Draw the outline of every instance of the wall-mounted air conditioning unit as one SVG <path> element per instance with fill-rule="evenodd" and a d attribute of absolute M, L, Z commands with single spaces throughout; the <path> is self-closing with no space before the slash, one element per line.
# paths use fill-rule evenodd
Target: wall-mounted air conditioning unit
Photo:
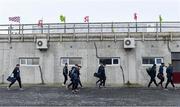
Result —
<path fill-rule="evenodd" d="M 124 38 L 124 48 L 135 48 L 135 39 L 133 38 Z"/>
<path fill-rule="evenodd" d="M 36 48 L 39 49 L 48 49 L 48 43 L 47 39 L 37 39 L 36 44 Z"/>

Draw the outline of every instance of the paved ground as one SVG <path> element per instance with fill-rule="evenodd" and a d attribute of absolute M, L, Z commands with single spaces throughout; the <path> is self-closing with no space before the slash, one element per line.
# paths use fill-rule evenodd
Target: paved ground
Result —
<path fill-rule="evenodd" d="M 120 87 L 110 87 L 99 89 L 96 87 L 86 87 L 79 90 L 81 91 L 77 94 L 73 94 L 72 95 L 71 90 L 68 90 L 64 87 L 51 86 L 43 85 L 37 85 L 25 86 L 23 91 L 21 91 L 15 86 L 10 90 L 6 89 L 5 85 L 0 85 L 0 106 L 53 106 L 57 106 L 61 105 L 66 106 L 113 106 L 121 105 L 126 106 L 180 106 L 180 88 L 179 88 L 175 90 L 171 88 L 168 89 L 170 90 L 163 90 L 159 88 L 152 88 L 138 87 L 134 88 Z"/>

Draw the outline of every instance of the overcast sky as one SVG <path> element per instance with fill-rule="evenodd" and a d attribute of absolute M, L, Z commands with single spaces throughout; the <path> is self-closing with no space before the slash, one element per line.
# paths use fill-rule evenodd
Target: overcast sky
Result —
<path fill-rule="evenodd" d="M 115 22 L 134 21 L 133 16 L 134 13 L 136 12 L 138 16 L 138 21 L 158 21 L 159 19 L 159 15 L 161 14 L 164 21 L 180 21 L 180 0 L 0 0 L 0 24 L 9 24 L 8 17 L 13 16 L 20 16 L 21 18 L 21 23 L 23 24 L 32 23 L 36 23 L 39 19 L 43 18 L 44 23 L 59 23 L 59 17 L 61 14 L 66 16 L 66 22 L 69 23 L 83 22 L 83 17 L 85 16 L 89 16 L 90 23 L 91 22 Z"/>

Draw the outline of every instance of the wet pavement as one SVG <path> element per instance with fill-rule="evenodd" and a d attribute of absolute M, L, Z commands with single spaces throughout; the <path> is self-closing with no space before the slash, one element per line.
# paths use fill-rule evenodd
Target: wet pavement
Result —
<path fill-rule="evenodd" d="M 12 90 L 7 90 L 5 85 L 1 86 L 0 84 L 0 106 L 180 106 L 180 88 L 174 89 L 170 88 L 167 90 L 163 90 L 159 88 L 153 87 L 154 88 L 138 87 L 130 87 L 132 88 L 126 87 L 108 87 L 99 89 L 98 87 L 87 87 L 80 89 L 80 91 L 76 94 L 72 94 L 71 90 L 67 90 L 65 87 L 55 86 L 41 85 L 37 85 L 25 86 L 23 91 L 19 90 L 18 86 L 14 86 L 10 89 Z"/>

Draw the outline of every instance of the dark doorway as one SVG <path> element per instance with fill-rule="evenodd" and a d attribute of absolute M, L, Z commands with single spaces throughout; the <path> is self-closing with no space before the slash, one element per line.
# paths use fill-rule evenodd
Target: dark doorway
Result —
<path fill-rule="evenodd" d="M 172 62 L 173 68 L 174 66 L 173 79 L 174 83 L 180 83 L 180 52 L 172 52 L 171 54 Z"/>

